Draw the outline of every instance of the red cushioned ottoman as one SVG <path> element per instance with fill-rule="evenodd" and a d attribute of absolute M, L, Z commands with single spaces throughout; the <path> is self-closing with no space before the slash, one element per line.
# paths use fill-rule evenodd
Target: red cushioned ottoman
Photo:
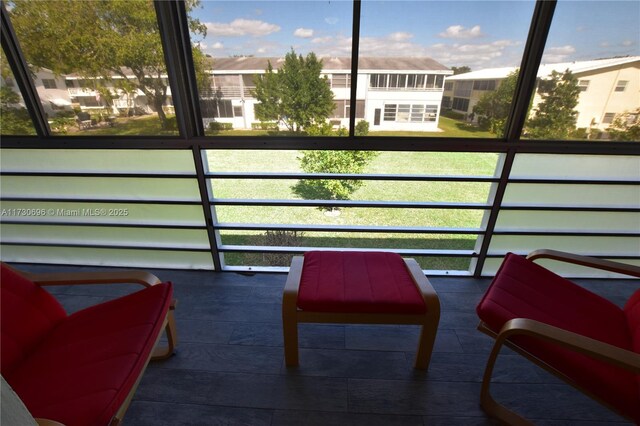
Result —
<path fill-rule="evenodd" d="M 381 252 L 312 251 L 293 259 L 283 296 L 283 323 L 286 366 L 298 365 L 297 323 L 302 322 L 327 323 L 399 324 L 417 324 L 422 326 L 415 364 L 415 368 L 424 369 L 428 367 L 439 320 L 440 309 L 437 294 L 414 259 L 404 259 L 395 253 Z"/>

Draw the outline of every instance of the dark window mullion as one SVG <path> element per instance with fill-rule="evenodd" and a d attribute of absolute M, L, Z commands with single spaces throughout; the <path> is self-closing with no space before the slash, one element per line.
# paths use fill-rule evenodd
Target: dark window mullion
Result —
<path fill-rule="evenodd" d="M 353 5 L 352 41 L 351 62 L 350 114 L 349 119 L 349 136 L 353 137 L 355 133 L 356 107 L 357 85 L 359 50 L 360 26 L 361 10 L 361 0 L 354 0 Z"/>
<path fill-rule="evenodd" d="M 506 138 L 508 142 L 518 142 L 527 116 L 529 103 L 535 89 L 537 74 L 556 5 L 556 0 L 538 0 L 535 7 L 521 65 L 511 110 L 506 125 Z M 511 171 L 516 154 L 516 150 L 512 145 L 505 157 L 499 181 L 496 188 L 491 210 L 488 219 L 477 262 L 475 266 L 474 276 L 479 277 L 482 273 L 495 227 L 509 180 Z"/>
<path fill-rule="evenodd" d="M 178 127 L 183 137 L 204 136 L 204 129 L 201 117 L 191 46 L 186 9 L 184 3 L 180 1 L 171 0 L 171 1 L 154 1 L 158 22 L 160 35 L 162 42 L 169 81 L 172 93 L 172 101 L 175 108 Z"/>
<path fill-rule="evenodd" d="M 19 46 L 19 44 L 3 1 L 0 8 L 1 22 L 1 44 L 9 64 L 13 73 L 14 78 L 20 90 L 26 107 L 29 113 L 38 136 L 45 137 L 50 135 L 47 118 L 43 108 L 26 61 Z"/>

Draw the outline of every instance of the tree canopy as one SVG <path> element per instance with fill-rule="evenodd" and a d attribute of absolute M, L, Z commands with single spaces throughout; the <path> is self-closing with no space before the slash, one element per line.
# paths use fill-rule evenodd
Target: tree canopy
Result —
<path fill-rule="evenodd" d="M 259 102 L 255 107 L 256 117 L 261 121 L 274 121 L 284 124 L 290 131 L 299 132 L 311 126 L 323 123 L 331 114 L 334 108 L 333 95 L 327 77 L 321 77 L 322 63 L 312 51 L 305 57 L 298 55 L 292 49 L 285 57 L 283 65 L 275 72 L 270 61 L 264 75 L 255 77 L 255 97 Z"/>
<path fill-rule="evenodd" d="M 517 69 L 504 78 L 496 90 L 488 92 L 482 96 L 474 107 L 473 112 L 478 115 L 478 122 L 481 127 L 490 131 L 500 137 L 504 135 L 506 123 L 510 110 L 517 82 L 518 74 Z"/>
<path fill-rule="evenodd" d="M 632 111 L 628 111 L 616 115 L 612 123 L 607 130 L 612 138 L 610 139 L 625 141 L 640 141 L 640 107 Z"/>
<path fill-rule="evenodd" d="M 164 128 L 166 120 L 162 107 L 167 99 L 167 83 L 164 55 L 152 0 L 132 0 L 88 1 L 66 0 L 49 1 L 11 0 L 9 4 L 11 20 L 29 65 L 35 68 L 47 68 L 58 74 L 77 73 L 84 77 L 110 80 L 112 76 L 118 76 L 133 83 L 147 98 L 148 102 L 156 110 Z M 196 35 L 206 36 L 206 27 L 196 19 L 189 18 L 190 31 Z M 188 0 L 186 4 L 188 12 L 199 5 L 199 0 Z M 194 55 L 194 60 L 201 59 L 205 55 Z"/>
<path fill-rule="evenodd" d="M 461 67 L 452 66 L 451 69 L 454 73 L 453 75 L 455 75 L 467 73 L 472 71 L 470 67 L 468 66 L 459 66 Z"/>
<path fill-rule="evenodd" d="M 525 126 L 526 135 L 533 139 L 566 139 L 575 131 L 577 116 L 576 108 L 580 91 L 577 78 L 567 69 L 564 73 L 553 71 L 549 79 L 541 79 L 538 84 L 538 92 L 541 96 L 541 100 L 534 109 L 534 115 L 528 121 Z"/>

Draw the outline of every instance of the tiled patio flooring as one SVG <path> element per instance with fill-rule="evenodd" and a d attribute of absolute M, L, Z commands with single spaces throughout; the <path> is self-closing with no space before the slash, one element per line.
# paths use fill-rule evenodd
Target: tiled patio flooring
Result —
<path fill-rule="evenodd" d="M 179 336 L 178 351 L 170 360 L 150 364 L 125 418 L 126 425 L 143 425 L 358 426 L 479 425 L 491 424 L 479 406 L 480 380 L 493 341 L 475 329 L 477 322 L 475 306 L 491 280 L 466 278 L 430 278 L 441 299 L 442 315 L 429 373 L 415 371 L 412 366 L 419 329 L 414 326 L 304 325 L 300 327 L 300 368 L 288 369 L 284 366 L 280 303 L 286 275 L 282 274 L 247 275 L 198 271 L 152 270 L 160 279 L 174 281 L 178 306 L 176 311 Z M 541 425 L 578 425 L 625 424 L 620 418 L 517 355 L 506 350 L 499 361 L 492 388 L 496 398 Z M 135 286 L 87 286 L 50 288 L 69 312 L 134 290 Z M 621 305 L 639 284 L 629 281 L 581 280 L 584 285 Z M 15 265 L 26 270 L 37 271 L 92 269 L 35 265 Z"/>

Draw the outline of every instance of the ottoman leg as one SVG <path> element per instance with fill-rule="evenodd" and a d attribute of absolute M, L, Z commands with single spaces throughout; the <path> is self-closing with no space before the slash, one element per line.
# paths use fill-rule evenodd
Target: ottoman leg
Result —
<path fill-rule="evenodd" d="M 421 330 L 417 353 L 416 352 L 415 367 L 416 369 L 427 370 L 429 366 L 430 361 L 435 341 L 437 330 L 437 321 L 435 324 L 431 323 L 422 324 Z"/>
<path fill-rule="evenodd" d="M 292 260 L 292 262 L 283 293 L 282 308 L 283 331 L 285 360 L 286 367 L 298 366 L 299 362 L 298 357 L 298 324 L 297 315 L 298 311 L 297 304 L 297 299 L 303 264 L 304 261 L 302 256 L 295 256 Z"/>
<path fill-rule="evenodd" d="M 295 316 L 288 315 L 283 309 L 283 326 L 285 361 L 287 367 L 299 366 L 298 351 L 298 325 Z"/>

